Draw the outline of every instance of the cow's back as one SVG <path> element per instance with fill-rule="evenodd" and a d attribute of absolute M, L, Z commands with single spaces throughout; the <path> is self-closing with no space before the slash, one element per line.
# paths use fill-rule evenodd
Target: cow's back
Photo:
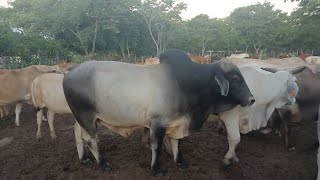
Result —
<path fill-rule="evenodd" d="M 64 82 L 64 88 L 66 92 L 66 86 L 69 86 L 71 90 L 70 94 L 74 93 L 89 100 L 97 114 L 98 118 L 114 126 L 124 126 L 145 125 L 152 114 L 159 114 L 175 112 L 180 100 L 174 101 L 178 98 L 178 94 L 171 93 L 177 88 L 172 82 L 166 71 L 165 65 L 144 66 L 111 61 L 107 62 L 99 62 L 91 61 L 83 64 L 67 73 Z M 167 99 L 159 98 L 161 97 L 166 97 Z M 68 101 L 68 96 L 66 93 L 67 101 Z M 85 82 L 87 85 L 83 85 Z"/>
<path fill-rule="evenodd" d="M 46 107 L 52 111 L 60 114 L 71 113 L 71 112 L 65 98 L 62 85 L 64 75 L 60 74 L 48 73 L 50 74 L 44 74 L 40 76 L 37 77 L 32 84 L 31 88 L 33 102 L 36 107 L 41 108 Z"/>
<path fill-rule="evenodd" d="M 0 103 L 6 104 L 9 103 L 19 101 L 28 100 L 30 97 L 30 91 L 29 87 L 34 79 L 41 74 L 38 69 L 34 66 L 29 66 L 29 67 L 21 69 L 13 70 L 1 70 L 0 73 L 0 84 L 1 82 L 0 91 Z"/>

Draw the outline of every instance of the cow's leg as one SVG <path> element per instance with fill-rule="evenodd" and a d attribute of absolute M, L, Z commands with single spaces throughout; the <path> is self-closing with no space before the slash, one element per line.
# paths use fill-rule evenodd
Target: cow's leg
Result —
<path fill-rule="evenodd" d="M 48 117 L 50 115 L 48 114 L 49 113 L 49 110 L 47 111 L 47 114 L 46 117 L 45 116 L 42 116 L 42 121 L 43 121 L 45 122 L 49 120 L 47 119 Z M 47 117 L 47 118 L 46 117 Z"/>
<path fill-rule="evenodd" d="M 179 150 L 179 146 L 180 140 L 171 138 L 169 138 L 169 139 L 171 146 L 174 159 L 174 161 L 178 167 L 183 169 L 187 167 L 187 165 L 184 160 L 180 151 Z"/>
<path fill-rule="evenodd" d="M 9 114 L 9 110 L 7 106 L 5 104 L 3 107 L 5 117 L 6 116 L 10 115 Z"/>
<path fill-rule="evenodd" d="M 16 126 L 20 126 L 19 118 L 22 107 L 23 104 L 21 103 L 17 103 L 16 106 L 15 111 L 16 119 L 15 117 L 15 122 Z"/>
<path fill-rule="evenodd" d="M 227 154 L 226 154 L 224 159 L 223 162 L 222 162 L 225 167 L 229 166 L 231 164 L 231 160 L 234 162 L 238 162 L 239 160 L 236 155 L 235 150 L 237 146 L 240 141 L 240 135 L 239 124 L 239 120 L 237 116 L 233 117 L 231 117 L 224 119 L 224 122 L 227 130 L 229 147 Z"/>
<path fill-rule="evenodd" d="M 155 176 L 162 176 L 163 174 L 163 173 L 160 168 L 160 156 L 162 144 L 166 129 L 160 125 L 159 125 L 153 124 L 155 125 L 151 125 L 150 130 L 151 147 L 152 151 L 152 158 L 151 167 L 152 175 Z"/>
<path fill-rule="evenodd" d="M 166 152 L 170 154 L 170 155 L 174 155 L 173 154 L 172 146 L 170 140 L 170 136 L 169 138 L 166 134 L 163 141 L 165 148 Z"/>
<path fill-rule="evenodd" d="M 277 110 L 275 110 L 277 114 L 278 114 L 280 119 L 279 121 L 281 120 L 281 122 L 280 121 L 279 124 L 282 123 L 281 124 L 282 126 L 281 130 L 282 138 L 284 139 L 285 145 L 288 151 L 294 151 L 295 149 L 295 147 L 293 147 L 289 140 L 289 128 L 288 123 L 286 118 L 283 114 L 282 111 L 280 111 L 276 109 Z M 279 126 L 279 130 L 280 128 L 280 124 Z"/>
<path fill-rule="evenodd" d="M 149 146 L 150 140 L 150 130 L 148 128 L 144 128 L 144 132 L 143 133 L 141 142 L 142 146 L 144 146 L 149 149 L 151 147 Z"/>
<path fill-rule="evenodd" d="M 53 112 L 48 109 L 48 111 L 47 115 L 48 121 L 50 132 L 52 139 L 53 139 L 57 138 L 56 133 L 55 135 L 54 124 L 54 118 L 55 112 Z"/>
<path fill-rule="evenodd" d="M 0 106 L 0 111 L 1 115 L 0 118 L 3 118 L 5 114 L 4 110 L 4 106 Z"/>
<path fill-rule="evenodd" d="M 98 147 L 98 140 L 96 127 L 95 120 L 93 113 L 85 112 L 83 113 L 77 114 L 79 113 L 74 113 L 77 122 L 75 126 L 75 132 L 77 147 L 79 157 L 82 163 L 88 159 L 86 152 L 85 154 L 85 148 L 88 147 L 102 169 L 106 171 L 111 171 L 112 167 L 107 161 L 107 160 L 100 156 L 100 153 Z M 80 133 L 80 138 L 79 136 Z"/>
<path fill-rule="evenodd" d="M 82 128 L 81 134 L 82 138 L 86 144 L 86 145 L 90 150 L 93 155 L 99 164 L 102 169 L 106 171 L 111 171 L 112 167 L 106 160 L 107 159 L 102 158 L 100 155 L 98 144 L 98 138 L 96 132 L 96 130 L 94 135 L 89 135 L 84 128 L 83 130 Z"/>
<path fill-rule="evenodd" d="M 218 120 L 218 132 L 219 134 L 223 134 L 226 130 L 226 129 L 222 121 L 223 120 Z"/>
<path fill-rule="evenodd" d="M 90 158 L 88 157 L 89 151 L 88 147 L 85 144 L 83 139 L 82 138 L 82 129 L 78 122 L 76 122 L 74 126 L 74 132 L 76 143 L 77 150 L 80 162 L 83 164 L 91 164 L 92 162 Z"/>
<path fill-rule="evenodd" d="M 39 109 L 38 111 L 37 109 L 37 123 L 38 127 L 36 137 L 38 141 L 42 138 L 41 132 L 41 128 L 43 113 L 43 109 Z"/>
<path fill-rule="evenodd" d="M 1 118 L 2 118 L 9 115 L 9 111 L 6 105 L 1 105 L 0 108 Z"/>
<path fill-rule="evenodd" d="M 82 138 L 81 133 L 82 129 L 78 122 L 76 122 L 74 126 L 74 132 L 76 143 L 77 150 L 79 158 L 79 160 L 82 162 L 80 163 L 87 164 L 85 163 L 91 160 L 86 156 L 85 151 L 85 147 L 84 142 Z"/>

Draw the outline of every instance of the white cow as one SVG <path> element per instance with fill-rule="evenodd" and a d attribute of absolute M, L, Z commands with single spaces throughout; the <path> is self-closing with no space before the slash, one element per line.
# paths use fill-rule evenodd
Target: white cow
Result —
<path fill-rule="evenodd" d="M 230 59 L 234 59 L 232 58 L 240 59 L 249 58 L 249 54 L 247 53 L 242 53 L 240 54 L 230 54 L 232 55 L 226 58 Z"/>
<path fill-rule="evenodd" d="M 312 64 L 320 64 L 320 57 L 318 56 L 310 56 L 306 58 L 307 63 Z"/>
<path fill-rule="evenodd" d="M 37 116 L 37 120 L 38 128 L 36 136 L 38 140 L 41 138 L 41 126 L 43 114 L 43 108 L 48 108 L 48 112 L 47 117 L 51 136 L 53 139 L 57 137 L 55 133 L 53 122 L 54 120 L 54 116 L 56 113 L 61 114 L 71 114 L 71 111 L 66 101 L 63 90 L 62 84 L 64 75 L 62 74 L 55 74 L 51 73 L 49 74 L 45 74 L 38 77 L 34 80 L 31 86 L 31 91 L 32 99 L 34 106 L 38 109 Z"/>
<path fill-rule="evenodd" d="M 257 101 L 250 107 L 241 107 L 239 106 L 229 111 L 220 114 L 220 117 L 225 124 L 228 135 L 229 149 L 223 161 L 224 165 L 230 165 L 230 160 L 237 162 L 239 161 L 236 156 L 235 149 L 240 140 L 240 133 L 247 133 L 253 130 L 256 130 L 267 125 L 268 120 L 275 108 L 278 108 L 288 103 L 292 104 L 296 101 L 295 97 L 298 91 L 298 87 L 295 82 L 296 78 L 287 71 L 280 71 L 275 73 L 271 73 L 260 69 L 256 69 L 256 66 L 245 65 L 239 68 L 250 90 Z M 301 67 L 294 70 L 294 73 L 300 72 Z"/>

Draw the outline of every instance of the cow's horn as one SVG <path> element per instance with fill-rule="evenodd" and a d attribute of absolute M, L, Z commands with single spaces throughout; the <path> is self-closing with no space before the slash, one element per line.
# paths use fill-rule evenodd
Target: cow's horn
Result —
<path fill-rule="evenodd" d="M 305 69 L 307 67 L 305 66 L 299 66 L 301 67 L 297 67 L 289 70 L 290 73 L 295 74 L 299 73 Z"/>
<path fill-rule="evenodd" d="M 261 68 L 261 69 L 269 72 L 276 73 L 278 70 L 274 68 Z"/>

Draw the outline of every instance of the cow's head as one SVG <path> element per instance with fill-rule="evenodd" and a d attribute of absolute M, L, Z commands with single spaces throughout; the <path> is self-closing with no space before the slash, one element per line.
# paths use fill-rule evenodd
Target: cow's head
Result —
<path fill-rule="evenodd" d="M 285 102 L 285 104 L 294 104 L 296 100 L 296 95 L 298 94 L 299 88 L 296 82 L 296 77 L 292 75 L 297 74 L 302 71 L 307 67 L 303 66 L 300 66 L 302 67 L 299 67 L 288 69 L 279 70 L 274 68 L 260 68 L 262 69 L 273 73 L 277 73 L 277 72 L 286 74 L 286 85 L 285 94 L 282 98 Z"/>
<path fill-rule="evenodd" d="M 243 107 L 247 106 L 251 106 L 255 101 L 255 99 L 251 93 L 238 67 L 232 63 L 227 61 L 228 60 L 222 60 L 217 63 L 218 67 L 215 71 L 215 76 L 214 78 L 218 84 L 220 88 L 221 95 L 223 96 L 227 96 L 228 101 L 236 105 L 240 105 Z"/>

